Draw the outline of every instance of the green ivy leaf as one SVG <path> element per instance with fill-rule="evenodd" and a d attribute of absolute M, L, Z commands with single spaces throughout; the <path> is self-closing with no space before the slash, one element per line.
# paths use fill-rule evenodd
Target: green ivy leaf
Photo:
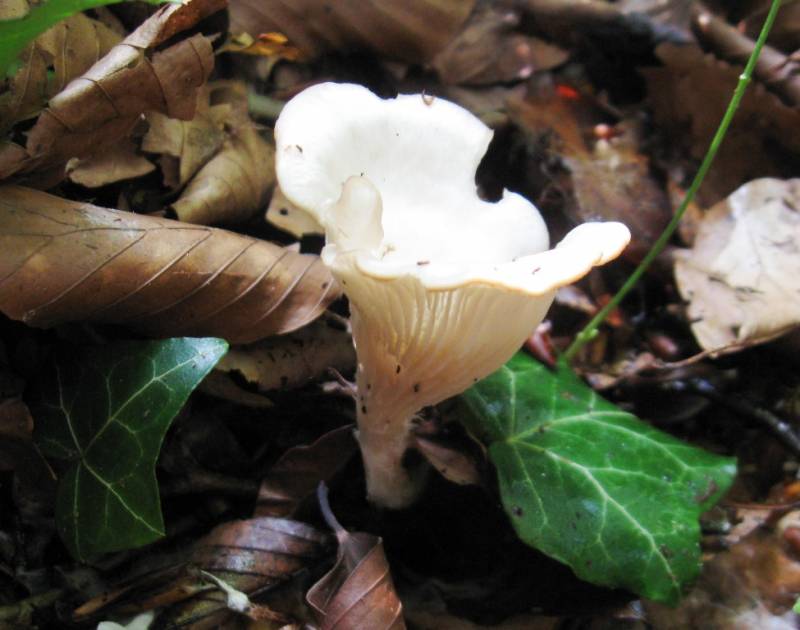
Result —
<path fill-rule="evenodd" d="M 463 394 L 464 420 L 470 430 L 486 439 L 490 457 L 497 468 L 503 505 L 522 541 L 569 565 L 583 580 L 610 587 L 622 587 L 659 602 L 677 603 L 685 586 L 695 578 L 700 570 L 699 515 L 714 504 L 732 483 L 736 461 L 705 452 L 657 430 L 601 398 L 563 364 L 553 371 L 524 354 L 517 354 L 504 367 Z"/>
<path fill-rule="evenodd" d="M 22 16 L 16 19 L 3 19 L 0 15 L 0 76 L 7 76 L 9 66 L 29 42 L 58 22 L 82 11 L 105 5 L 121 2 L 123 0 L 46 0 L 39 2 L 28 0 L 28 8 Z M 167 0 L 145 0 L 152 4 L 158 4 Z"/>
<path fill-rule="evenodd" d="M 179 338 L 147 342 L 129 342 L 62 352 L 56 356 L 51 368 L 36 385 L 37 393 L 32 409 L 35 420 L 35 438 L 44 454 L 70 462 L 59 482 L 56 506 L 56 520 L 60 535 L 75 558 L 86 560 L 101 553 L 144 545 L 165 535 L 155 474 L 155 463 L 167 428 L 192 391 L 227 351 L 227 343 L 220 339 Z"/>

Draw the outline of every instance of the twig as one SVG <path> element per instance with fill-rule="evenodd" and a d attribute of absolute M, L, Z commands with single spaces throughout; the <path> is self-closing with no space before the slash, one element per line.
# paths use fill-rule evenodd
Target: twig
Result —
<path fill-rule="evenodd" d="M 760 53 L 776 18 L 781 0 L 772 0 L 771 6 L 752 53 L 734 91 L 731 100 L 701 164 L 679 208 L 667 226 L 642 261 L 628 278 L 622 287 L 613 297 L 591 320 L 578 334 L 560 359 L 566 363 L 570 363 L 581 347 L 595 337 L 599 326 L 620 303 L 644 274 L 652 263 L 665 247 L 677 228 L 685 212 L 703 181 L 715 158 L 750 81 Z"/>
<path fill-rule="evenodd" d="M 765 426 L 788 448 L 797 456 L 800 456 L 800 436 L 791 425 L 769 411 L 751 404 L 740 398 L 722 394 L 709 382 L 697 379 L 690 379 L 688 384 L 695 392 L 723 406 L 740 415 L 752 418 Z"/>

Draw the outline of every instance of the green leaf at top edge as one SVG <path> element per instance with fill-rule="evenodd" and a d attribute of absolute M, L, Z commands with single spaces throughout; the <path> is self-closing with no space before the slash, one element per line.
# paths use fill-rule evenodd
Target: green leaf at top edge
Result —
<path fill-rule="evenodd" d="M 598 396 L 564 364 L 553 371 L 521 352 L 502 368 L 460 396 L 464 411 L 462 419 L 470 430 L 488 443 L 490 456 L 497 469 L 503 505 L 522 541 L 569 565 L 580 578 L 599 585 L 621 587 L 656 601 L 674 604 L 700 570 L 699 515 L 713 505 L 729 487 L 735 474 L 735 461 L 693 447 L 654 428 Z"/>
<path fill-rule="evenodd" d="M 227 351 L 225 340 L 209 338 L 178 338 L 158 341 L 117 343 L 95 347 L 58 351 L 49 369 L 34 386 L 36 391 L 32 407 L 35 424 L 35 440 L 46 455 L 69 462 L 59 482 L 56 504 L 56 521 L 60 535 L 73 556 L 84 561 L 101 553 L 141 546 L 165 535 L 155 474 L 155 463 L 168 427 L 193 390 Z"/>

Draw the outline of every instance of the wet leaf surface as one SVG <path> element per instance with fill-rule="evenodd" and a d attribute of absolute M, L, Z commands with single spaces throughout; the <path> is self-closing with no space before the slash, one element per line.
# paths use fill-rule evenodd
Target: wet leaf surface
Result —
<path fill-rule="evenodd" d="M 120 323 L 156 335 L 214 335 L 235 342 L 246 342 L 298 328 L 317 317 L 338 292 L 332 277 L 316 256 L 298 254 L 269 243 L 221 230 L 132 214 L 71 201 L 21 187 L 3 187 L 0 192 L 0 236 L 7 245 L 0 257 L 0 311 L 34 326 L 50 326 L 67 321 L 86 320 Z M 64 266 L 64 260 L 73 260 L 74 264 Z"/>
<path fill-rule="evenodd" d="M 720 498 L 733 479 L 734 461 L 699 450 L 651 427 L 599 397 L 564 366 L 554 372 L 520 353 L 500 370 L 463 394 L 466 426 L 489 442 L 489 457 L 497 466 L 503 505 L 522 540 L 570 566 L 578 576 L 593 583 L 625 588 L 654 600 L 675 603 L 700 568 L 698 516 Z M 636 484 L 624 483 L 635 477 Z"/>
<path fill-rule="evenodd" d="M 79 559 L 87 559 L 100 553 L 144 545 L 165 535 L 154 470 L 155 462 L 167 428 L 194 388 L 227 350 L 226 342 L 216 339 L 172 339 L 156 342 L 122 343 L 92 348 L 63 350 L 56 358 L 52 372 L 42 376 L 33 413 L 36 419 L 36 441 L 46 454 L 69 463 L 60 478 L 56 507 L 56 519 L 60 535 L 72 554 Z"/>

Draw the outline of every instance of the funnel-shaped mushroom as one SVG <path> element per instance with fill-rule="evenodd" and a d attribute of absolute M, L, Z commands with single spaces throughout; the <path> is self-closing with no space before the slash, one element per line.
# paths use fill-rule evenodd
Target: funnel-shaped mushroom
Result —
<path fill-rule="evenodd" d="M 401 461 L 411 444 L 411 418 L 422 408 L 455 395 L 502 366 L 543 319 L 557 288 L 579 279 L 592 268 L 617 256 L 630 239 L 628 229 L 620 223 L 587 223 L 575 229 L 554 249 L 548 250 L 548 232 L 536 208 L 523 197 L 506 191 L 500 201 L 492 204 L 478 198 L 474 175 L 493 133 L 469 112 L 450 102 L 418 95 L 404 95 L 384 101 L 361 86 L 329 83 L 311 87 L 292 99 L 284 108 L 275 128 L 277 176 L 281 189 L 291 202 L 310 213 L 326 229 L 326 246 L 321 254 L 350 300 L 353 334 L 358 357 L 358 428 L 370 499 L 387 507 L 402 507 L 412 501 L 418 485 Z"/>

